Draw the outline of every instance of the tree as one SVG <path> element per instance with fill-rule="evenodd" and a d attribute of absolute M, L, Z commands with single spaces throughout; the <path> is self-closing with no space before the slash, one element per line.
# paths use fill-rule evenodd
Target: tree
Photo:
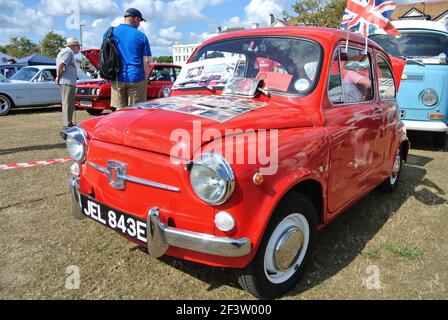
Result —
<path fill-rule="evenodd" d="M 0 47 L 0 51 L 6 54 L 20 59 L 27 56 L 32 54 L 39 53 L 39 46 L 26 37 L 10 37 L 10 43 L 6 45 Z"/>
<path fill-rule="evenodd" d="M 53 58 L 57 57 L 58 54 L 61 48 L 64 47 L 65 41 L 64 37 L 52 31 L 47 33 L 40 43 L 41 53 L 46 56 Z"/>
<path fill-rule="evenodd" d="M 288 22 L 288 24 L 294 25 L 301 24 L 313 26 L 336 28 L 340 27 L 344 10 L 346 5 L 346 0 L 326 0 L 322 1 L 314 0 L 299 0 L 291 6 L 297 15 L 298 16 L 290 16 L 286 13 L 284 13 L 284 17 Z"/>
<path fill-rule="evenodd" d="M 173 61 L 173 57 L 171 56 L 160 56 L 158 57 L 153 57 L 155 58 L 153 59 L 159 63 L 172 63 Z"/>

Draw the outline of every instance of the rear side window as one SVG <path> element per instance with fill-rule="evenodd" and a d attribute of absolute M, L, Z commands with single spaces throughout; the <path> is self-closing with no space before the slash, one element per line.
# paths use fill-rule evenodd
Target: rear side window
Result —
<path fill-rule="evenodd" d="M 330 75 L 329 92 L 329 98 L 333 104 L 345 104 L 372 101 L 374 97 L 371 59 L 369 54 L 365 54 L 363 50 L 350 48 L 347 50 L 339 48 L 336 52 L 333 58 Z"/>
<path fill-rule="evenodd" d="M 380 99 L 384 101 L 385 100 L 392 100 L 396 98 L 396 91 L 393 74 L 391 69 L 388 63 L 383 57 L 378 55 L 376 59 L 377 69 L 378 84 Z"/>

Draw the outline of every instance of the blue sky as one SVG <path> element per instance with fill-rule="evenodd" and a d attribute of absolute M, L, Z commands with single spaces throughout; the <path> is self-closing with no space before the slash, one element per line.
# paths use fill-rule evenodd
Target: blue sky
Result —
<path fill-rule="evenodd" d="M 203 41 L 210 33 L 214 33 L 218 26 L 227 27 L 247 27 L 256 22 L 263 26 L 267 24 L 268 16 L 271 12 L 280 19 L 284 10 L 292 14 L 291 6 L 296 0 L 146 0 L 37 0 L 0 0 L 0 44 L 8 43 L 10 37 L 25 36 L 36 42 L 40 41 L 45 33 L 52 30 L 59 33 L 65 37 L 80 37 L 79 24 L 84 24 L 83 31 L 83 40 L 84 48 L 96 47 L 100 46 L 102 34 L 111 24 L 116 25 L 120 23 L 125 9 L 131 7 L 137 8 L 143 12 L 144 17 L 148 19 L 148 23 L 143 23 L 141 29 L 149 37 L 154 55 L 171 55 L 171 45 L 178 43 L 191 43 Z M 397 2 L 409 2 L 409 0 L 401 0 Z"/>

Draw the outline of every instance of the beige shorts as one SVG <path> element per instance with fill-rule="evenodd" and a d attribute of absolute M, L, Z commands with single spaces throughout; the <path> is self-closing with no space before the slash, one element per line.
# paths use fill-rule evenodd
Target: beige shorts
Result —
<path fill-rule="evenodd" d="M 135 83 L 112 82 L 111 103 L 111 107 L 117 108 L 122 108 L 131 107 L 138 103 L 145 102 L 147 99 L 147 81 L 143 81 Z"/>

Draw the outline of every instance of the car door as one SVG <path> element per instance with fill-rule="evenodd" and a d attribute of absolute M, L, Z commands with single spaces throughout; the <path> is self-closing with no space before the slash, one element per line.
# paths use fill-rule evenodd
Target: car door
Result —
<path fill-rule="evenodd" d="M 378 124 L 374 119 L 379 117 L 375 112 L 375 98 L 371 54 L 365 54 L 362 49 L 351 47 L 347 50 L 341 46 L 335 52 L 332 62 L 329 80 L 328 91 L 329 107 L 325 110 L 326 128 L 330 142 L 330 169 L 328 185 L 328 208 L 330 212 L 336 212 L 372 186 L 373 179 L 380 163 L 380 159 L 376 149 L 376 141 L 378 133 Z"/>
<path fill-rule="evenodd" d="M 386 57 L 380 53 L 376 53 L 376 75 L 379 99 L 377 108 L 381 108 L 381 121 L 380 132 L 377 141 L 377 149 L 383 152 L 383 165 L 381 169 L 381 174 L 385 176 L 389 175 L 391 170 L 390 165 L 390 159 L 394 159 L 396 154 L 396 144 L 393 143 L 395 139 L 396 127 L 399 117 L 398 113 L 399 109 L 396 97 L 396 88 L 393 70 Z"/>
<path fill-rule="evenodd" d="M 59 86 L 55 82 L 56 70 L 50 69 L 43 69 L 37 74 L 30 84 L 31 90 L 31 99 L 32 103 L 36 105 L 53 104 L 57 104 L 61 103 L 61 98 Z"/>

